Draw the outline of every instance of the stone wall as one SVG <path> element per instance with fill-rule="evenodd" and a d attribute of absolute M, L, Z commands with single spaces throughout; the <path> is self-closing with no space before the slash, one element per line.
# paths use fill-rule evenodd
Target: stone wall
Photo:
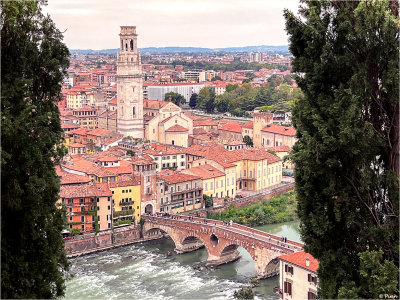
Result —
<path fill-rule="evenodd" d="M 65 240 L 65 248 L 67 256 L 74 256 L 81 255 L 112 248 L 133 243 L 142 241 L 149 240 L 161 237 L 161 234 L 158 232 L 154 232 L 150 235 L 141 238 L 140 233 L 141 229 L 133 226 L 128 226 L 114 229 L 114 233 L 110 230 L 103 231 L 96 235 L 95 234 L 79 235 Z"/>

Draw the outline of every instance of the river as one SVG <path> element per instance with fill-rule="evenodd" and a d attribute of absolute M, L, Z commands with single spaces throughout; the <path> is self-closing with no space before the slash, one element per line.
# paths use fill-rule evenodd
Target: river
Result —
<path fill-rule="evenodd" d="M 256 275 L 254 263 L 249 253 L 241 247 L 239 248 L 242 258 L 235 262 L 212 269 L 205 268 L 204 263 L 207 258 L 207 252 L 204 248 L 193 252 L 177 255 L 167 256 L 168 252 L 174 250 L 174 242 L 168 238 L 139 244 L 135 244 L 72 259 L 71 258 L 70 277 L 66 282 L 66 299 L 150 299 L 233 299 L 233 293 L 241 287 L 247 286 L 251 278 Z M 298 221 L 256 227 L 258 229 L 296 241 L 300 241 L 298 230 Z M 260 280 L 260 286 L 253 288 L 255 299 L 280 299 L 272 292 L 273 288 L 279 284 L 278 277 Z"/>

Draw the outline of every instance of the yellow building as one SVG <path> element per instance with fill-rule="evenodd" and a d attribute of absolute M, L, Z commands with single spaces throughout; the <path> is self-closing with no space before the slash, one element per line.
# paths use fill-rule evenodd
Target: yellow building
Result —
<path fill-rule="evenodd" d="M 79 109 L 87 105 L 91 106 L 95 104 L 95 97 L 93 92 L 81 91 L 69 91 L 66 98 L 67 102 L 67 107 L 70 108 L 75 109 Z"/>
<path fill-rule="evenodd" d="M 209 164 L 199 166 L 190 168 L 181 172 L 183 173 L 190 174 L 201 178 L 203 182 L 203 194 L 213 197 L 218 198 L 223 198 L 227 196 L 229 190 L 231 186 L 227 186 L 227 182 L 225 173 L 221 171 Z"/>
<path fill-rule="evenodd" d="M 254 147 L 258 148 L 262 147 L 262 129 L 266 126 L 273 123 L 273 115 L 272 113 L 258 112 L 254 112 L 253 115 L 253 133 L 252 131 L 253 137 L 253 141 Z"/>
<path fill-rule="evenodd" d="M 112 193 L 113 205 L 113 223 L 116 224 L 121 223 L 121 221 L 127 222 L 131 221 L 138 225 L 140 220 L 141 210 L 141 191 L 140 182 L 136 180 L 132 179 L 127 179 L 123 179 L 116 182 L 110 182 L 109 186 Z"/>
<path fill-rule="evenodd" d="M 262 149 L 246 149 L 243 153 L 243 155 L 241 159 L 233 163 L 237 166 L 236 173 L 238 183 L 237 188 L 240 190 L 260 190 L 280 183 L 282 178 L 282 160 L 278 157 Z"/>

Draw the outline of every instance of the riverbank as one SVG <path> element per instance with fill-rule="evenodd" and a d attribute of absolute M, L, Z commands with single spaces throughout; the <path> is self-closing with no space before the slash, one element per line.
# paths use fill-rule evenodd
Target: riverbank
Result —
<path fill-rule="evenodd" d="M 226 221 L 232 220 L 233 222 L 252 227 L 279 223 L 296 220 L 297 216 L 296 211 L 297 207 L 296 192 L 293 190 L 284 194 L 268 199 L 264 199 L 254 204 L 239 208 L 233 205 L 229 206 L 225 211 L 215 212 L 207 212 L 207 219 L 212 219 Z"/>

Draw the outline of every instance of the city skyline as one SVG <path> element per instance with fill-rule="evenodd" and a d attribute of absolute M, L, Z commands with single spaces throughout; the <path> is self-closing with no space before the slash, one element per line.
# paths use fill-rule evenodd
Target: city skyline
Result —
<path fill-rule="evenodd" d="M 64 41 L 70 49 L 92 49 L 97 50 L 115 48 L 118 43 L 117 35 L 122 25 L 132 25 L 137 27 L 139 32 L 138 43 L 140 48 L 147 47 L 194 47 L 215 48 L 268 45 L 275 46 L 288 45 L 287 37 L 284 27 L 283 9 L 287 8 L 296 12 L 300 3 L 296 0 L 286 0 L 277 2 L 256 0 L 251 1 L 251 5 L 244 0 L 212 2 L 208 0 L 199 2 L 176 0 L 170 1 L 168 7 L 160 0 L 154 0 L 144 3 L 137 1 L 128 1 L 119 0 L 111 2 L 103 0 L 98 1 L 88 0 L 79 1 L 75 0 L 64 0 L 58 1 L 50 0 L 44 10 L 45 13 L 49 13 L 60 31 L 64 33 Z M 95 32 L 101 32 L 101 34 L 92 34 Z"/>

